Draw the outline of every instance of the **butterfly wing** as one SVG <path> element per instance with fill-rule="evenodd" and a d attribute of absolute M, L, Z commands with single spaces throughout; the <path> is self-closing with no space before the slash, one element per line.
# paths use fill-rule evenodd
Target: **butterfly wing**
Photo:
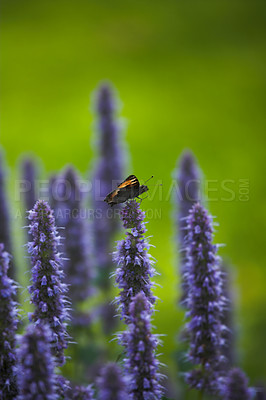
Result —
<path fill-rule="evenodd" d="M 136 176 L 135 175 L 131 175 L 127 177 L 123 182 L 119 184 L 116 190 L 118 190 L 126 187 L 127 188 L 138 188 L 139 186 L 139 182 Z"/>
<path fill-rule="evenodd" d="M 139 192 L 139 182 L 135 175 L 129 175 L 123 182 L 118 185 L 117 189 L 116 189 L 109 194 L 108 194 L 104 200 L 105 201 L 112 206 L 112 205 L 125 202 L 127 200 L 136 196 L 134 194 Z"/>

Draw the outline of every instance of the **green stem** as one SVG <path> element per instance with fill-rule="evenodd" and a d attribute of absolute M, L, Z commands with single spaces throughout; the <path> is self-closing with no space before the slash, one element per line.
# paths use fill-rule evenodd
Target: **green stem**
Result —
<path fill-rule="evenodd" d="M 202 390 L 199 392 L 198 399 L 199 400 L 203 400 L 204 390 Z"/>

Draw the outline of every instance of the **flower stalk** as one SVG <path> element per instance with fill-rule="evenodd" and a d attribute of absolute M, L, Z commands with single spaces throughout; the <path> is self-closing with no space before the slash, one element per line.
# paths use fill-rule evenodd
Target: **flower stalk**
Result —
<path fill-rule="evenodd" d="M 113 255 L 114 260 L 117 265 L 116 275 L 116 282 L 120 290 L 119 295 L 116 300 L 121 310 L 121 317 L 126 320 L 129 315 L 129 307 L 132 300 L 138 293 L 143 292 L 151 306 L 155 303 L 156 299 L 151 290 L 153 285 L 150 279 L 155 275 L 155 270 L 152 266 L 154 262 L 151 256 L 148 252 L 150 246 L 144 235 L 146 231 L 145 221 L 144 223 L 145 213 L 140 209 L 140 205 L 135 199 L 127 202 L 121 212 L 121 217 L 124 227 L 127 231 L 126 238 L 117 243 L 117 248 Z"/>
<path fill-rule="evenodd" d="M 10 260 L 10 255 L 4 250 L 4 246 L 1 242 L 0 247 L 0 398 L 6 400 L 14 399 L 17 393 L 16 374 L 15 336 L 18 324 L 17 305 L 14 299 L 16 296 L 16 289 L 17 287 L 14 281 L 8 276 L 8 272 Z"/>
<path fill-rule="evenodd" d="M 220 267 L 220 261 L 216 254 L 217 250 L 217 246 L 212 243 L 213 235 L 212 219 L 204 208 L 199 204 L 195 204 L 190 211 L 187 220 L 187 230 L 188 232 L 186 240 L 187 246 L 187 275 L 188 289 L 187 316 L 189 320 L 186 327 L 190 343 L 188 358 L 195 368 L 185 376 L 190 386 L 204 392 L 217 393 L 221 367 L 224 361 L 222 353 L 222 333 L 227 328 L 222 325 L 221 320 L 223 314 L 225 302 L 222 285 L 223 285 L 222 275 Z"/>
<path fill-rule="evenodd" d="M 29 233 L 32 237 L 32 241 L 28 242 L 28 251 L 31 257 L 32 271 L 31 285 L 29 287 L 29 291 L 31 295 L 31 301 L 35 306 L 35 310 L 31 315 L 30 319 L 37 325 L 42 324 L 46 324 L 51 328 L 53 353 L 55 355 L 58 365 L 63 365 L 65 361 L 64 351 L 67 346 L 67 333 L 66 328 L 68 317 L 68 306 L 66 298 L 67 286 L 63 283 L 64 275 L 61 267 L 62 262 L 58 248 L 61 238 L 58 236 L 52 211 L 47 202 L 38 200 L 34 207 L 29 213 L 28 218 L 30 222 L 29 227 Z"/>

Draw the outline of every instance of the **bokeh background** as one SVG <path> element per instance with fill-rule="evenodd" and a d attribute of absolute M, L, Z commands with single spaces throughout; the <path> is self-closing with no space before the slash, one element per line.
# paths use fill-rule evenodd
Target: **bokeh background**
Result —
<path fill-rule="evenodd" d="M 93 93 L 102 80 L 110 80 L 117 90 L 121 103 L 120 115 L 130 155 L 130 171 L 143 180 L 154 174 L 156 181 L 162 181 L 161 196 L 157 190 L 153 199 L 147 199 L 142 203 L 143 209 L 159 210 L 160 217 L 150 217 L 148 228 L 155 248 L 151 252 L 157 260 L 157 270 L 162 274 L 156 281 L 162 286 L 155 290 L 161 300 L 154 321 L 157 333 L 166 333 L 162 359 L 176 375 L 174 355 L 177 350 L 177 334 L 182 324 L 184 315 L 177 306 L 178 292 L 178 273 L 173 207 L 169 193 L 176 161 L 184 148 L 190 148 L 195 153 L 205 177 L 205 192 L 211 213 L 216 216 L 219 223 L 215 239 L 217 243 L 226 243 L 219 253 L 230 261 L 232 271 L 237 332 L 238 363 L 250 377 L 251 383 L 255 384 L 266 376 L 266 349 L 265 345 L 266 325 L 266 258 L 265 254 L 266 208 L 265 166 L 266 46 L 266 3 L 260 0 L 244 1 L 160 1 L 56 0 L 37 1 L 31 0 L 1 0 L 1 133 L 0 142 L 5 151 L 9 170 L 9 193 L 14 199 L 15 179 L 18 175 L 17 163 L 22 153 L 31 152 L 43 160 L 44 169 L 47 173 L 61 169 L 66 163 L 73 163 L 86 178 L 93 159 L 92 135 L 94 123 L 92 108 Z M 248 198 L 242 202 L 240 196 L 242 179 L 248 182 Z M 223 187 L 223 181 L 234 192 L 234 199 Z M 15 224 L 14 235 L 19 235 Z"/>

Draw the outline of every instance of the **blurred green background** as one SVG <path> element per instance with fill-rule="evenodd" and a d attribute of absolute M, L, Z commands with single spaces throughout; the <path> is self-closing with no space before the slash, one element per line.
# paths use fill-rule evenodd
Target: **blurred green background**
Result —
<path fill-rule="evenodd" d="M 204 173 L 209 207 L 220 223 L 215 240 L 226 245 L 219 253 L 231 259 L 236 309 L 237 339 L 239 362 L 254 383 L 266 376 L 266 349 L 265 345 L 266 323 L 266 259 L 265 254 L 266 202 L 265 174 L 266 38 L 266 3 L 260 0 L 244 1 L 140 1 L 44 0 L 1 0 L 1 145 L 5 149 L 7 161 L 12 173 L 9 188 L 14 194 L 14 182 L 18 159 L 23 152 L 32 152 L 42 159 L 47 172 L 58 170 L 71 161 L 86 176 L 92 161 L 91 135 L 93 130 L 92 93 L 103 79 L 109 79 L 118 91 L 122 106 L 121 113 L 127 142 L 131 155 L 131 172 L 145 180 L 151 175 L 163 182 L 162 196 L 157 192 L 152 200 L 147 199 L 142 204 L 144 209 L 159 210 L 160 217 L 149 219 L 148 231 L 156 248 L 152 249 L 153 256 L 158 260 L 157 268 L 161 275 L 156 281 L 163 286 L 155 291 L 161 300 L 155 318 L 156 332 L 165 334 L 162 362 L 174 366 L 173 353 L 176 348 L 176 337 L 183 321 L 183 313 L 176 307 L 178 295 L 177 256 L 175 250 L 173 209 L 169 195 L 176 160 L 184 148 L 192 148 Z M 240 201 L 241 179 L 248 181 L 248 201 Z M 223 180 L 231 180 L 225 184 L 233 190 L 234 200 L 223 188 Z"/>

